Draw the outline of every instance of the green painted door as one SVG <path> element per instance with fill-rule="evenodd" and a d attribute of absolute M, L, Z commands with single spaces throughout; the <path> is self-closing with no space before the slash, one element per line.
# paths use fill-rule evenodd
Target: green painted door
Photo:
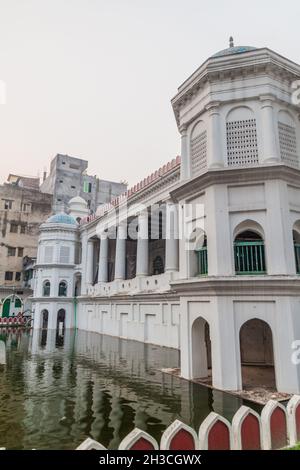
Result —
<path fill-rule="evenodd" d="M 10 309 L 10 305 L 11 301 L 10 299 L 6 299 L 3 305 L 2 313 L 2 317 L 9 317 Z"/>

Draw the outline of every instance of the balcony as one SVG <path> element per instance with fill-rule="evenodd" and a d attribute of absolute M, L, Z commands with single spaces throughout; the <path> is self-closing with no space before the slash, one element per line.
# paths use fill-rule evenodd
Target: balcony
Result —
<path fill-rule="evenodd" d="M 88 286 L 88 295 L 95 296 L 131 295 L 134 295 L 140 293 L 145 293 L 166 292 L 170 290 L 170 282 L 178 278 L 178 272 L 167 272 L 157 275 L 136 277 L 129 280 L 116 280 L 106 283 L 98 283 L 93 286 Z"/>

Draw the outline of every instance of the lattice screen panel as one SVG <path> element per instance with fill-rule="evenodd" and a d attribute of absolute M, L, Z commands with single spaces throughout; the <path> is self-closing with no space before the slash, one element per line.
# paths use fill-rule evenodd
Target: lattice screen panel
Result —
<path fill-rule="evenodd" d="M 227 146 L 228 164 L 229 166 L 238 165 L 250 165 L 258 163 L 258 149 L 257 142 L 256 119 L 250 119 L 246 120 L 227 122 L 226 126 L 227 134 Z"/>
<path fill-rule="evenodd" d="M 299 161 L 297 153 L 297 147 L 296 132 L 295 128 L 284 123 L 278 122 L 279 135 L 280 151 L 282 160 L 289 165 L 295 167 L 299 167 Z"/>
<path fill-rule="evenodd" d="M 53 246 L 45 246 L 44 249 L 44 262 L 47 263 L 52 263 L 53 261 Z"/>
<path fill-rule="evenodd" d="M 60 249 L 60 263 L 64 263 L 68 264 L 69 263 L 70 253 L 70 248 L 66 246 L 61 246 Z"/>
<path fill-rule="evenodd" d="M 205 129 L 203 132 L 202 132 L 191 140 L 191 164 L 192 176 L 195 176 L 200 173 L 202 169 L 206 167 L 207 151 L 207 133 Z"/>

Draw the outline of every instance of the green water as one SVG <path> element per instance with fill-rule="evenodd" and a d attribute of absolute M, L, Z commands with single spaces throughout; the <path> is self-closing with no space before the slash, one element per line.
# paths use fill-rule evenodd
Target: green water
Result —
<path fill-rule="evenodd" d="M 169 424 L 177 418 L 197 429 L 210 411 L 219 412 L 229 419 L 243 403 L 241 399 L 191 383 L 161 372 L 160 368 L 179 367 L 179 354 L 176 350 L 119 339 L 93 333 L 66 331 L 64 337 L 58 337 L 55 331 L 29 332 L 18 330 L 14 333 L 6 333 L 2 330 L 0 334 L 0 417 L 0 447 L 11 449 L 75 449 L 88 435 L 113 450 L 134 427 L 139 427 L 158 439 Z"/>

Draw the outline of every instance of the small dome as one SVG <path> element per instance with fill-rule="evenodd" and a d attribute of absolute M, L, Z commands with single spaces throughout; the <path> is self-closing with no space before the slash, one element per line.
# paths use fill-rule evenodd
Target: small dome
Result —
<path fill-rule="evenodd" d="M 76 220 L 71 216 L 67 214 L 62 212 L 51 216 L 47 219 L 46 223 L 61 224 L 75 225 L 76 226 L 77 224 Z"/>
<path fill-rule="evenodd" d="M 235 47 L 230 47 L 226 49 L 220 51 L 213 55 L 212 57 L 220 57 L 234 54 L 238 54 L 256 50 L 257 48 L 250 46 L 233 46 Z"/>
<path fill-rule="evenodd" d="M 68 204 L 69 206 L 74 205 L 80 205 L 86 207 L 87 207 L 87 203 L 83 198 L 79 196 L 76 196 L 71 199 L 70 200 Z"/>

